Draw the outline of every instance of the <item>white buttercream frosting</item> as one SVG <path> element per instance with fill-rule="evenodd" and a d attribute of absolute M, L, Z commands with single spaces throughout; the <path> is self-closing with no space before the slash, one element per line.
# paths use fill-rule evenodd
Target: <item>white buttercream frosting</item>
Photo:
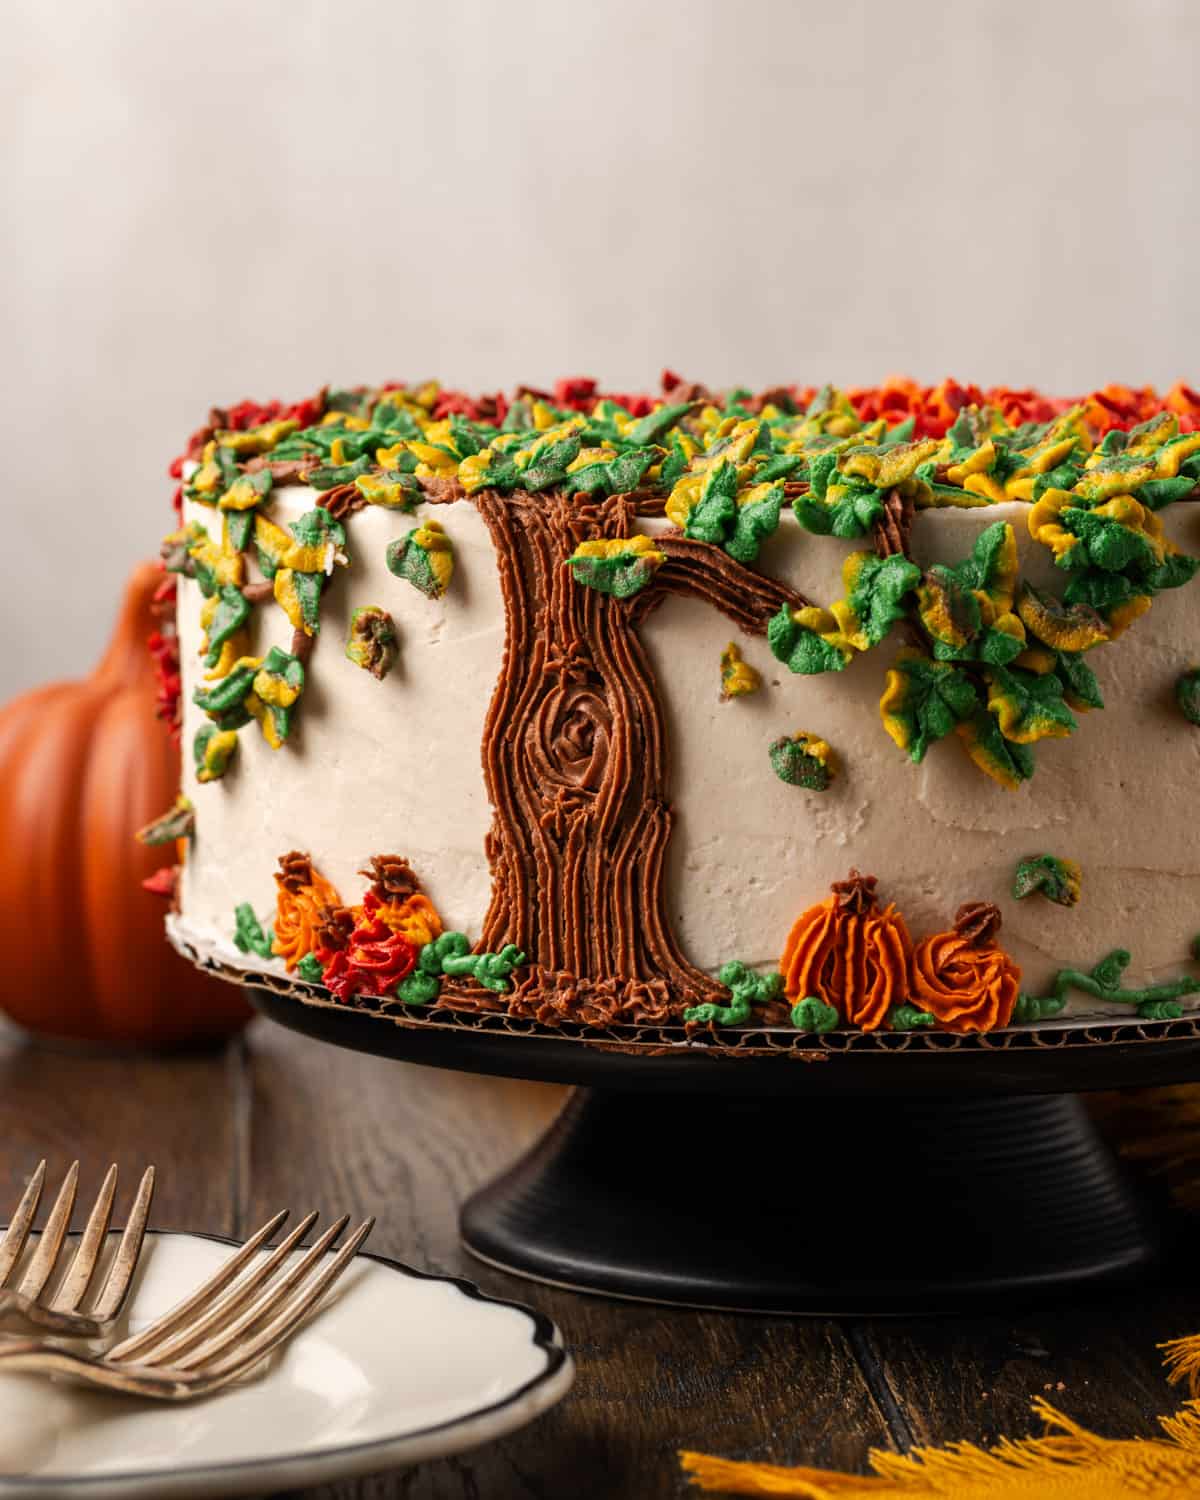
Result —
<path fill-rule="evenodd" d="M 190 745 L 206 718 L 190 700 L 202 677 L 198 585 L 181 580 L 179 614 L 184 710 L 185 790 L 197 806 L 196 835 L 181 885 L 182 911 L 192 920 L 227 933 L 235 904 L 249 900 L 260 913 L 274 908 L 276 859 L 291 849 L 305 850 L 348 901 L 357 900 L 366 882 L 356 873 L 374 853 L 404 853 L 450 928 L 478 932 L 490 895 L 490 874 L 483 846 L 492 817 L 483 782 L 481 756 L 483 724 L 503 653 L 504 627 L 497 572 L 487 531 L 474 507 L 466 502 L 437 509 L 454 542 L 456 565 L 451 592 L 432 601 L 385 568 L 386 545 L 417 522 L 373 507 L 353 517 L 349 527 L 351 567 L 338 570 L 322 597 L 322 632 L 312 657 L 293 735 L 279 752 L 271 750 L 253 725 L 243 728 L 230 770 L 220 781 L 199 785 L 190 761 Z M 388 609 L 397 625 L 398 663 L 381 683 L 343 654 L 353 610 L 370 605 Z M 291 643 L 292 629 L 281 609 L 271 603 L 255 608 L 255 653 Z M 278 492 L 271 518 L 283 526 L 319 503 L 316 491 L 291 486 Z M 193 504 L 185 517 L 213 528 L 213 510 Z"/>
<path fill-rule="evenodd" d="M 640 627 L 664 700 L 676 818 L 669 854 L 666 909 L 688 957 L 711 972 L 733 956 L 764 967 L 775 963 L 795 917 L 854 866 L 879 876 L 881 896 L 898 904 L 916 937 L 948 927 L 962 901 L 994 901 L 1004 913 L 1002 943 L 1024 969 L 1024 988 L 1040 993 L 1063 965 L 1089 966 L 1117 945 L 1132 950 L 1131 982 L 1188 972 L 1188 943 L 1200 924 L 1200 868 L 1191 821 L 1176 804 L 1200 768 L 1200 734 L 1173 706 L 1173 681 L 1200 655 L 1200 587 L 1164 593 L 1122 638 L 1089 654 L 1108 707 L 1084 716 L 1071 738 L 1038 744 L 1036 777 L 1012 793 L 980 774 L 952 736 L 915 767 L 884 733 L 877 708 L 885 670 L 900 643 L 892 639 L 835 674 L 798 677 L 772 658 L 764 638 L 742 636 L 707 602 L 670 597 Z M 198 587 L 181 581 L 179 617 L 184 684 L 185 789 L 197 807 L 196 835 L 181 885 L 182 920 L 191 934 L 228 939 L 234 906 L 247 900 L 266 918 L 274 905 L 276 859 L 290 849 L 306 850 L 347 901 L 358 899 L 366 883 L 357 872 L 374 853 L 408 856 L 449 926 L 476 935 L 487 911 L 491 882 L 484 846 L 491 819 L 480 763 L 484 719 L 504 654 L 504 615 L 490 537 L 471 502 L 422 508 L 440 520 L 455 546 L 456 570 L 448 595 L 434 602 L 387 571 L 386 545 L 416 522 L 372 507 L 347 522 L 351 566 L 337 574 L 321 601 L 322 626 L 292 739 L 275 753 L 249 725 L 226 777 L 197 785 L 189 747 L 205 718 L 190 700 L 201 679 Z M 1050 556 L 1027 536 L 1025 504 L 920 512 L 911 543 L 920 562 L 958 561 L 982 528 L 1002 519 L 1014 523 L 1025 578 L 1054 581 Z M 786 512 L 779 533 L 765 544 L 759 565 L 824 605 L 841 595 L 841 562 L 854 545 L 806 534 Z M 815 794 L 777 780 L 766 756 L 771 740 L 801 728 L 833 746 L 842 770 L 828 791 Z M 399 634 L 399 664 L 381 683 L 344 657 L 350 615 L 366 605 L 390 611 Z M 1079 861 L 1084 897 L 1074 909 L 1010 895 L 1016 861 L 1047 852 Z M 762 691 L 730 702 L 719 699 L 719 655 L 732 638 L 763 678 Z M 256 608 L 255 653 L 291 642 L 291 628 L 278 606 Z M 1189 552 L 1200 551 L 1200 507 L 1176 506 L 1165 514 L 1168 532 Z M 282 525 L 319 503 L 315 491 L 290 486 L 276 491 L 270 515 Z M 192 505 L 187 516 L 213 529 L 214 512 Z"/>

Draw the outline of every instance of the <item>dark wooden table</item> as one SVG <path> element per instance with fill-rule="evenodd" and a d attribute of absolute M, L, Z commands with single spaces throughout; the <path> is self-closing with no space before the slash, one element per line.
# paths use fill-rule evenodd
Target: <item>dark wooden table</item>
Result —
<path fill-rule="evenodd" d="M 0 1218 L 41 1154 L 59 1173 L 76 1154 L 93 1185 L 111 1159 L 127 1167 L 120 1213 L 137 1165 L 152 1158 L 161 1169 L 152 1222 L 165 1227 L 243 1234 L 281 1206 L 380 1216 L 369 1248 L 435 1270 L 466 1274 L 488 1290 L 535 1303 L 557 1321 L 578 1362 L 578 1379 L 566 1401 L 539 1422 L 491 1448 L 410 1471 L 292 1494 L 305 1500 L 425 1500 L 432 1497 L 538 1500 L 678 1496 L 686 1493 L 674 1455 L 683 1446 L 740 1457 L 865 1471 L 868 1450 L 1028 1432 L 1030 1399 L 1040 1394 L 1107 1435 L 1156 1435 L 1156 1415 L 1173 1410 L 1179 1399 L 1164 1381 L 1155 1342 L 1200 1330 L 1200 1268 L 1194 1291 L 1169 1285 L 1037 1309 L 1016 1305 L 967 1319 L 801 1320 L 674 1311 L 589 1298 L 520 1282 L 470 1262 L 458 1245 L 455 1213 L 464 1196 L 532 1141 L 562 1101 L 560 1088 L 423 1069 L 332 1049 L 257 1020 L 244 1038 L 215 1053 L 162 1059 L 82 1056 L 33 1044 L 0 1025 Z M 880 1224 L 881 1253 L 902 1255 L 903 1225 Z"/>

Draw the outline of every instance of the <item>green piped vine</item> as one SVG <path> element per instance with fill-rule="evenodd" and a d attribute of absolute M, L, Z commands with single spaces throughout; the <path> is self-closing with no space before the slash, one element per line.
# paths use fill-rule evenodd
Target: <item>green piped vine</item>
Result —
<path fill-rule="evenodd" d="M 1175 685 L 1175 697 L 1177 705 L 1184 718 L 1193 725 L 1200 726 L 1200 668 L 1193 668 L 1179 675 Z"/>
<path fill-rule="evenodd" d="M 525 963 L 525 954 L 515 945 L 507 944 L 497 953 L 474 953 L 469 938 L 461 932 L 447 931 L 421 948 L 415 969 L 400 985 L 397 991 L 398 998 L 410 1005 L 427 1005 L 437 998 L 443 976 L 472 979 L 496 994 L 510 991 L 512 971 Z"/>
<path fill-rule="evenodd" d="M 779 973 L 758 974 L 743 962 L 735 960 L 727 963 L 718 971 L 718 981 L 729 990 L 730 999 L 726 1006 L 711 1001 L 685 1010 L 684 1019 L 688 1024 L 721 1027 L 746 1025 L 750 1021 L 754 1007 L 777 1001 L 782 994 L 783 980 Z"/>
<path fill-rule="evenodd" d="M 1183 976 L 1175 980 L 1136 988 L 1125 987 L 1121 981 L 1132 956 L 1126 949 L 1114 949 L 1088 972 L 1068 967 L 1058 971 L 1049 996 L 1021 995 L 1014 1010 L 1013 1022 L 1025 1023 L 1048 1018 L 1061 1012 L 1072 989 L 1105 1001 L 1133 1006 L 1139 1018 L 1153 1020 L 1175 1019 L 1183 1015 L 1178 999 L 1200 992 L 1200 978 Z"/>
<path fill-rule="evenodd" d="M 233 940 L 236 947 L 243 953 L 252 953 L 262 958 L 267 959 L 272 957 L 273 933 L 270 927 L 264 927 L 256 915 L 251 903 L 241 903 L 235 909 L 235 928 Z"/>

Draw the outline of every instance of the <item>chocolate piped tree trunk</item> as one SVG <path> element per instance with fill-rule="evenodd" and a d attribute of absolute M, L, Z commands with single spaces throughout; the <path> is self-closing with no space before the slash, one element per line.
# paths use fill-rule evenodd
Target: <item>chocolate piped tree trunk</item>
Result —
<path fill-rule="evenodd" d="M 620 600 L 576 583 L 567 561 L 582 541 L 630 536 L 635 510 L 624 495 L 597 503 L 580 496 L 482 493 L 474 497 L 495 545 L 507 627 L 504 661 L 485 724 L 483 754 L 486 784 L 495 812 L 487 847 L 494 888 L 478 951 L 496 951 L 514 943 L 528 958 L 508 1009 L 542 1019 L 665 1021 L 688 1006 L 722 997 L 723 988 L 685 957 L 667 921 L 664 897 L 665 860 L 672 827 L 665 727 L 660 696 L 636 625 L 668 592 L 706 598 L 744 631 L 760 634 L 783 603 L 797 609 L 807 602 L 794 591 L 739 564 L 717 548 L 676 534 L 654 539 L 667 558 L 650 584 L 632 600 Z M 442 1003 L 472 1008 L 503 1008 L 505 1000 L 470 982 L 451 982 L 443 988 Z"/>

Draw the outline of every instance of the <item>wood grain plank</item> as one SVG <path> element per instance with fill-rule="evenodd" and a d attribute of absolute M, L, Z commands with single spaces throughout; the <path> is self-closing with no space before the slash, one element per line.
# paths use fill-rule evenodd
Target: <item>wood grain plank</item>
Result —
<path fill-rule="evenodd" d="M 284 1205 L 298 1213 L 316 1207 L 324 1218 L 346 1212 L 378 1215 L 369 1249 L 442 1272 L 463 1269 L 457 1236 L 457 1206 L 476 1184 L 515 1156 L 543 1130 L 559 1107 L 564 1093 L 555 1087 L 423 1068 L 346 1051 L 295 1035 L 267 1022 L 255 1022 L 248 1039 L 250 1140 L 247 1189 L 241 1210 L 248 1223 L 258 1223 Z"/>
<path fill-rule="evenodd" d="M 537 1424 L 474 1454 L 360 1482 L 295 1492 L 288 1500 L 462 1500 L 476 1496 L 539 1500 L 677 1496 L 685 1490 L 674 1455 L 677 1447 L 707 1447 L 737 1456 L 861 1468 L 868 1447 L 887 1445 L 889 1435 L 837 1324 L 674 1311 L 585 1297 L 520 1281 L 470 1261 L 458 1244 L 457 1208 L 467 1194 L 516 1156 L 550 1121 L 564 1094 L 548 1086 L 455 1074 L 343 1052 L 262 1024 L 250 1033 L 248 1056 L 252 1079 L 250 1180 L 245 1212 L 252 1221 L 283 1205 L 380 1214 L 370 1248 L 426 1267 L 466 1275 L 496 1294 L 534 1303 L 557 1322 L 579 1365 L 578 1380 L 567 1400 Z"/>
<path fill-rule="evenodd" d="M 1158 1342 L 1200 1330 L 1200 1291 L 1154 1286 L 1101 1297 L 1075 1298 L 1039 1308 L 1014 1308 L 1003 1314 L 939 1320 L 908 1320 L 858 1325 L 868 1370 L 873 1359 L 916 1444 L 938 1444 L 965 1439 L 991 1444 L 1001 1435 L 1020 1436 L 1042 1430 L 1029 1411 L 1032 1398 L 1042 1396 L 1066 1414 L 1110 1437 L 1160 1435 L 1156 1418 L 1175 1411 L 1184 1398 L 1165 1381 Z"/>
<path fill-rule="evenodd" d="M 122 1170 L 113 1222 L 122 1223 L 143 1167 L 150 1162 L 158 1168 L 151 1226 L 232 1233 L 233 1227 L 231 1096 L 237 1046 L 208 1052 L 158 1057 L 67 1050 L 32 1041 L 16 1030 L 0 1023 L 0 1222 L 5 1220 L 39 1158 L 47 1157 L 51 1182 L 57 1181 L 76 1156 L 81 1162 L 80 1196 L 75 1223 L 80 1224 L 109 1164 L 115 1161 Z"/>

